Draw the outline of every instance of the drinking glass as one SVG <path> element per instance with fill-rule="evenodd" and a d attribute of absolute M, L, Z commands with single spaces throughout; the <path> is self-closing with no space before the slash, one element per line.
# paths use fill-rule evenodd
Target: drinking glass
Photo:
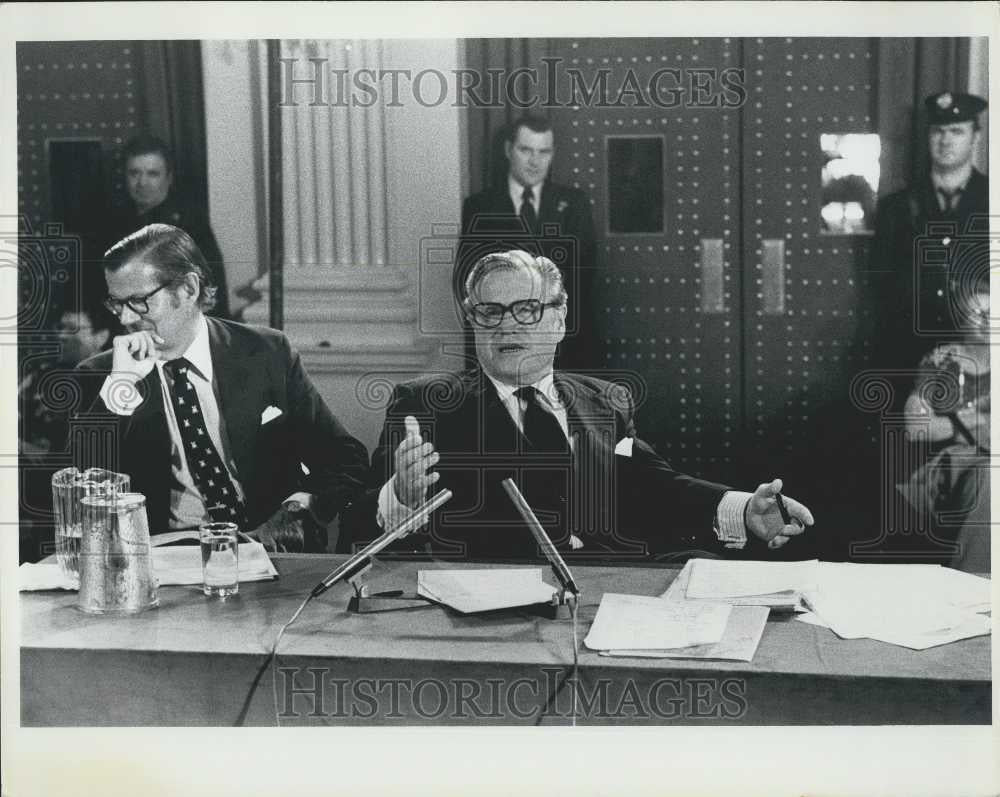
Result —
<path fill-rule="evenodd" d="M 203 568 L 203 590 L 205 595 L 212 597 L 226 598 L 238 593 L 238 548 L 237 537 L 238 527 L 235 523 L 213 522 L 200 526 L 200 539 Z"/>

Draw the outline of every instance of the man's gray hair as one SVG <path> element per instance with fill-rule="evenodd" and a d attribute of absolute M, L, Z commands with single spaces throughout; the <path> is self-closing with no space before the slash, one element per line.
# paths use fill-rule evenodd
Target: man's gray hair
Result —
<path fill-rule="evenodd" d="M 559 268 L 549 259 L 543 256 L 534 256 L 524 250 L 512 250 L 507 252 L 491 253 L 478 260 L 471 269 L 465 284 L 465 296 L 462 301 L 463 308 L 467 314 L 476 302 L 473 300 L 477 287 L 487 275 L 495 271 L 523 269 L 537 273 L 546 287 L 549 297 L 548 301 L 562 305 L 566 304 L 568 297 Z"/>

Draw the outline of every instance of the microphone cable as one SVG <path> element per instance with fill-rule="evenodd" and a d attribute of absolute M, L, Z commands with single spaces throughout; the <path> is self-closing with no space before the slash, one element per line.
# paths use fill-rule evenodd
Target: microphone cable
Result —
<path fill-rule="evenodd" d="M 278 647 L 285 632 L 300 615 L 311 600 L 316 596 L 309 593 L 292 616 L 281 628 L 276 637 L 269 654 L 255 675 L 246 698 L 234 725 L 239 728 L 244 725 L 258 685 L 265 672 L 270 667 L 272 671 L 272 694 L 275 722 L 276 727 L 280 727 L 280 713 L 278 707 L 278 701 L 276 679 L 276 672 L 278 664 Z"/>
<path fill-rule="evenodd" d="M 534 725 L 539 726 L 557 700 L 558 696 L 563 690 L 568 682 L 573 681 L 574 687 L 571 692 L 571 726 L 576 728 L 578 691 L 579 684 L 578 637 L 577 612 L 579 596 L 574 594 L 574 599 L 569 603 L 572 623 L 572 631 L 573 643 L 572 647 L 573 659 L 571 667 L 552 693 L 540 711 Z"/>

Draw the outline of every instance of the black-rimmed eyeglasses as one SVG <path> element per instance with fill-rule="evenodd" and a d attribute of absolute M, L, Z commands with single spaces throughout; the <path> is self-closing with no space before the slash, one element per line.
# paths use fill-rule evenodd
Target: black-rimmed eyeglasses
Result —
<path fill-rule="evenodd" d="M 513 302 L 507 305 L 491 302 L 479 303 L 472 305 L 470 315 L 473 322 L 478 326 L 486 328 L 494 328 L 500 325 L 505 315 L 509 313 L 516 322 L 522 325 L 533 325 L 539 323 L 543 316 L 545 308 L 561 306 L 562 302 L 554 302 L 544 303 L 536 299 L 527 299 Z"/>
<path fill-rule="evenodd" d="M 154 290 L 147 294 L 142 296 L 134 296 L 123 299 L 117 299 L 110 296 L 105 299 L 103 304 L 107 310 L 116 316 L 120 316 L 126 305 L 138 315 L 146 315 L 149 311 L 149 300 L 157 293 L 172 283 L 169 281 L 162 284 Z"/>

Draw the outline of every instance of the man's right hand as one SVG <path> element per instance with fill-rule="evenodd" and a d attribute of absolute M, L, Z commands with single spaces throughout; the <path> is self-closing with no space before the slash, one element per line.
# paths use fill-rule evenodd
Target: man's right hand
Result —
<path fill-rule="evenodd" d="M 420 505 L 424 500 L 429 486 L 437 482 L 440 476 L 438 472 L 428 473 L 429 469 L 438 463 L 439 457 L 432 444 L 423 442 L 416 419 L 412 416 L 405 416 L 406 435 L 395 451 L 395 474 L 393 488 L 397 499 L 403 504 L 412 509 Z"/>
<path fill-rule="evenodd" d="M 113 341 L 113 359 L 112 370 L 117 374 L 126 374 L 134 376 L 137 381 L 143 378 L 152 370 L 155 363 L 160 357 L 158 346 L 163 344 L 164 340 L 155 333 L 145 330 L 115 337 Z"/>

